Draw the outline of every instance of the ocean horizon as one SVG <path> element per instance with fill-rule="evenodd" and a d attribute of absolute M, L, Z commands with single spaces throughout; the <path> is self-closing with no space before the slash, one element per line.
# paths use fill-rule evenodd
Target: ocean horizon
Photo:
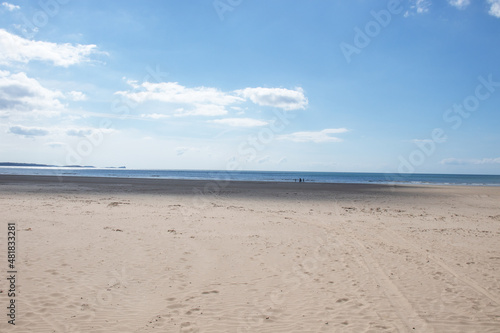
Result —
<path fill-rule="evenodd" d="M 460 174 L 400 173 L 339 172 L 312 172 L 290 171 L 236 171 L 214 170 L 179 170 L 157 169 L 141 169 L 66 167 L 0 167 L 0 175 L 20 175 L 67 176 L 122 178 L 140 178 L 194 180 L 254 181 L 275 182 L 297 182 L 301 179 L 306 182 L 319 183 L 345 183 L 368 184 L 405 184 L 428 185 L 457 185 L 480 186 L 500 186 L 500 175 Z"/>

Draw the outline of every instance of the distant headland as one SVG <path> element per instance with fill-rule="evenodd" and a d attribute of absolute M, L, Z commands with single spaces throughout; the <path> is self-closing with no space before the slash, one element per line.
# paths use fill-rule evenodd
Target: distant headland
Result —
<path fill-rule="evenodd" d="M 0 162 L 0 166 L 7 167 L 51 167 L 58 168 L 62 167 L 67 168 L 96 168 L 95 166 L 91 166 L 73 165 L 68 165 L 62 166 L 43 164 L 31 163 L 27 163 L 7 162 Z M 121 167 L 105 167 L 108 168 L 117 168 L 124 169 L 127 167 L 123 166 L 119 166 Z"/>

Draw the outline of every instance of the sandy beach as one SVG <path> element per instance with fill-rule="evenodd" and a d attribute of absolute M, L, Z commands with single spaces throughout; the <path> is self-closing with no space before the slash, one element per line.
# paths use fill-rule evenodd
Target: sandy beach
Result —
<path fill-rule="evenodd" d="M 500 332 L 500 187 L 411 186 L 201 181 L 32 176 L 4 176 L 0 178 L 0 208 L 2 212 L 0 236 L 0 268 L 2 272 L 0 301 L 3 310 L 0 332 L 344 332 Z M 8 222 L 16 224 L 16 326 L 8 324 L 9 289 L 7 251 Z"/>

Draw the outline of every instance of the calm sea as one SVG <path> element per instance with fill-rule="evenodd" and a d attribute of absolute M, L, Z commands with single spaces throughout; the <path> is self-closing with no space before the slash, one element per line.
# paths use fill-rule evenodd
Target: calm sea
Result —
<path fill-rule="evenodd" d="M 355 173 L 333 172 L 282 172 L 260 171 L 222 171 L 200 170 L 149 170 L 102 168 L 64 168 L 42 167 L 0 167 L 0 174 L 13 175 L 46 175 L 69 176 L 108 177 L 141 178 L 180 179 L 213 180 L 261 181 L 294 182 L 301 178 L 307 182 L 324 183 L 368 183 L 391 184 L 397 183 L 410 184 L 471 185 L 500 186 L 500 175 L 470 175 L 448 174 L 406 174 L 384 173 Z"/>

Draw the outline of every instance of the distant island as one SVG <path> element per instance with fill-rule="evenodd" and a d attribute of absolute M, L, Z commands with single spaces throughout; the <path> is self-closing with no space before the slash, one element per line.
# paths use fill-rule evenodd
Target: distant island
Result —
<path fill-rule="evenodd" d="M 57 168 L 57 167 L 78 168 L 97 168 L 94 166 L 88 166 L 74 165 L 70 165 L 60 166 L 43 164 L 29 163 L 6 162 L 0 162 L 0 166 L 9 167 L 53 167 Z M 119 166 L 121 167 L 105 167 L 108 168 L 117 168 L 124 169 L 127 167 L 123 166 Z"/>

